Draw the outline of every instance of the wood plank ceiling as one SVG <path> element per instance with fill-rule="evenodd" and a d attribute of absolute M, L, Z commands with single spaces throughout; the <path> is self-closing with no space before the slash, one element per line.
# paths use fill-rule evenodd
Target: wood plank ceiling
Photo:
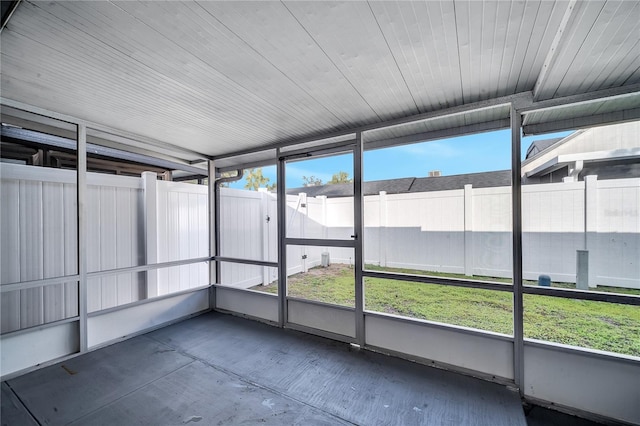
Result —
<path fill-rule="evenodd" d="M 309 136 L 314 136 L 532 90 L 538 100 L 640 83 L 640 2 L 612 1 L 569 2 L 537 1 L 515 2 L 490 1 L 362 2 L 108 2 L 40 2 L 23 0 L 1 35 L 2 97 L 99 123 L 213 156 Z M 503 119 L 503 111 L 483 112 L 486 120 Z M 422 125 L 409 130 L 422 133 L 434 128 Z M 401 137 L 397 129 L 378 138 Z M 458 126 L 466 122 L 459 117 L 450 124 Z M 483 117 L 469 119 L 475 125 Z"/>

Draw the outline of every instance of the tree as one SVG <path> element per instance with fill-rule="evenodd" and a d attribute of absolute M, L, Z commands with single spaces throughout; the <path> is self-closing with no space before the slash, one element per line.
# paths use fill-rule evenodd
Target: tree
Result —
<path fill-rule="evenodd" d="M 222 178 L 232 177 L 237 176 L 237 172 L 235 171 L 225 171 L 227 172 L 222 172 L 220 176 Z M 229 186 L 229 182 L 222 182 L 224 183 L 220 183 L 219 186 L 222 187 L 228 188 Z"/>
<path fill-rule="evenodd" d="M 338 173 L 333 174 L 331 180 L 326 183 L 329 184 L 349 183 L 353 182 L 353 178 L 349 178 L 349 174 L 347 172 L 343 171 L 336 172 Z"/>
<path fill-rule="evenodd" d="M 276 188 L 276 184 L 269 184 L 270 178 L 263 176 L 262 168 L 258 168 L 256 169 L 251 169 L 246 171 L 245 184 L 244 188 L 247 189 L 257 191 L 259 187 L 264 187 L 269 190 L 272 190 Z"/>
<path fill-rule="evenodd" d="M 313 176 L 306 177 L 308 176 L 302 176 L 303 184 L 304 187 L 317 186 L 323 185 L 323 183 L 321 179 L 316 177 L 312 175 Z"/>

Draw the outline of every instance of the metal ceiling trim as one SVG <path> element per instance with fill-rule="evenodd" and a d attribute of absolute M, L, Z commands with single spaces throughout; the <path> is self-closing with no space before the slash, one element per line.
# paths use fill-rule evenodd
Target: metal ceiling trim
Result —
<path fill-rule="evenodd" d="M 640 108 L 617 111 L 595 115 L 590 115 L 549 122 L 534 124 L 522 125 L 524 135 L 530 135 L 541 134 L 559 131 L 580 129 L 584 128 L 588 128 L 632 121 L 640 120 Z"/>
<path fill-rule="evenodd" d="M 623 86 L 591 92 L 540 101 L 534 101 L 533 98 L 528 100 L 524 99 L 515 103 L 516 109 L 520 114 L 526 115 L 535 112 L 539 112 L 545 110 L 559 108 L 567 108 L 576 105 L 607 100 L 612 100 L 618 98 L 637 95 L 640 95 L 640 83 Z"/>
<path fill-rule="evenodd" d="M 217 172 L 224 173 L 222 172 L 232 171 L 240 169 L 246 170 L 247 169 L 257 168 L 267 166 L 274 166 L 277 164 L 277 160 L 274 156 L 273 158 L 262 160 L 244 163 L 239 163 L 236 165 L 232 165 L 220 167 L 216 168 Z"/>
<path fill-rule="evenodd" d="M 446 117 L 461 115 L 471 112 L 507 106 L 513 103 L 518 104 L 524 104 L 531 101 L 532 97 L 531 92 L 523 92 L 516 94 L 480 101 L 449 108 L 432 111 L 415 115 L 403 117 L 379 123 L 362 126 L 322 135 L 305 137 L 285 142 L 278 142 L 250 149 L 209 157 L 213 160 L 217 160 L 271 149 L 275 149 L 342 136 L 386 128 L 391 128 L 422 121 L 428 121 Z"/>
<path fill-rule="evenodd" d="M 6 11 L 3 13 L 1 18 L 2 20 L 0 28 L 0 33 L 2 32 L 8 23 L 14 13 L 17 9 L 21 2 L 21 0 L 15 0 L 10 2 L 11 4 L 6 7 Z M 10 3 L 3 1 L 3 5 L 2 9 L 5 10 L 5 3 Z"/>
<path fill-rule="evenodd" d="M 42 116 L 56 119 L 65 122 L 78 125 L 82 124 L 91 129 L 100 131 L 104 133 L 139 142 L 146 145 L 164 149 L 177 153 L 187 154 L 191 157 L 195 157 L 201 159 L 209 159 L 209 156 L 186 148 L 128 132 L 116 129 L 112 127 L 82 119 L 65 114 L 59 113 L 3 97 L 0 97 L 0 104 Z"/>
<path fill-rule="evenodd" d="M 506 118 L 482 123 L 473 124 L 455 128 L 438 130 L 397 137 L 389 139 L 383 139 L 378 141 L 368 142 L 364 141 L 364 150 L 371 150 L 422 142 L 432 141 L 447 138 L 487 132 L 499 130 L 508 129 L 510 122 L 510 118 Z"/>

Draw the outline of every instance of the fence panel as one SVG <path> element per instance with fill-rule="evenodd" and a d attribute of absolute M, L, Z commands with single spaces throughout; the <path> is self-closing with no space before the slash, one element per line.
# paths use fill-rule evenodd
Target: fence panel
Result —
<path fill-rule="evenodd" d="M 40 167 L 3 163 L 1 167 L 0 192 L 0 245 L 0 284 L 5 284 L 77 274 L 77 237 L 75 172 L 68 170 L 45 169 Z M 1 298 L 2 322 L 2 333 L 58 320 L 77 315 L 77 282 L 72 282 L 3 293 Z"/>
<path fill-rule="evenodd" d="M 575 282 L 576 266 L 576 250 L 585 250 L 585 182 L 566 182 L 523 186 L 522 193 L 523 231 L 523 278 L 531 280 L 537 280 L 540 274 L 549 275 L 553 281 Z"/>
<path fill-rule="evenodd" d="M 162 181 L 157 181 L 157 258 L 159 263 L 201 257 L 209 256 L 208 190 L 208 186 L 185 183 Z M 157 274 L 157 281 L 158 295 L 167 294 L 209 284 L 208 266 L 204 263 L 187 265 L 160 269 Z"/>
<path fill-rule="evenodd" d="M 475 188 L 469 186 L 460 190 L 386 195 L 365 196 L 365 263 L 389 267 L 507 278 L 512 276 L 511 187 Z M 640 179 L 597 181 L 596 177 L 588 177 L 586 182 L 526 185 L 522 187 L 523 223 L 523 274 L 525 279 L 535 280 L 543 273 L 555 281 L 576 283 L 576 251 L 588 249 L 590 259 L 590 286 L 601 285 L 640 288 Z M 328 199 L 303 197 L 288 195 L 286 216 L 289 236 L 349 238 L 348 232 L 353 225 L 353 201 L 350 197 Z M 321 251 L 329 250 L 332 263 L 352 263 L 348 249 L 296 247 L 287 252 L 288 274 L 298 273 L 319 264 Z M 276 226 L 269 225 L 270 251 L 277 250 Z M 242 246 L 236 257 L 248 257 L 245 252 L 253 249 L 250 244 Z M 260 282 L 257 272 L 253 282 Z"/>
<path fill-rule="evenodd" d="M 640 274 L 640 179 L 627 179 L 623 180 L 597 181 L 597 205 L 595 230 L 597 234 L 595 260 L 592 264 L 595 268 L 595 278 L 597 284 L 640 288 L 639 278 Z"/>
<path fill-rule="evenodd" d="M 87 272 L 93 272 L 141 265 L 145 262 L 143 199 L 142 182 L 140 178 L 109 175 L 96 173 L 87 173 L 87 180 L 87 263 Z M 128 273 L 88 279 L 87 283 L 88 311 L 92 312 L 140 300 L 146 296 L 145 287 L 146 283 L 144 273 Z"/>

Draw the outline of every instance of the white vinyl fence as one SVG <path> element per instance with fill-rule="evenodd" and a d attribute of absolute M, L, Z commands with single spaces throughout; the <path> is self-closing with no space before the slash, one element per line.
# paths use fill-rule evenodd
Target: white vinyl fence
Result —
<path fill-rule="evenodd" d="M 89 273 L 139 265 L 208 256 L 208 190 L 206 186 L 162 181 L 157 181 L 155 173 L 146 173 L 143 178 L 87 173 L 87 267 Z M 8 284 L 77 274 L 77 218 L 76 171 L 1 163 L 0 168 L 1 177 L 0 196 L 0 284 Z M 92 278 L 88 280 L 88 311 L 93 312 L 151 297 L 209 284 L 207 265 L 202 263 L 161 269 L 156 271 L 129 273 Z M 78 315 L 78 283 L 72 282 L 1 293 L 2 333 L 26 328 Z"/>
<path fill-rule="evenodd" d="M 468 186 L 459 190 L 404 194 L 384 194 L 365 197 L 365 263 L 383 266 L 507 278 L 511 275 L 511 196 L 509 187 L 479 188 Z M 599 181 L 593 175 L 580 182 L 523 186 L 523 263 L 525 279 L 535 279 L 544 273 L 556 281 L 575 282 L 577 250 L 589 250 L 589 285 L 609 285 L 640 289 L 640 178 Z M 209 233 L 207 216 L 208 194 L 206 186 L 156 180 L 152 172 L 138 178 L 87 173 L 88 272 L 208 256 Z M 74 171 L 2 163 L 0 170 L 0 285 L 77 274 L 76 176 Z M 277 214 L 275 194 L 221 188 L 221 256 L 277 262 Z M 144 273 L 129 273 L 91 278 L 88 283 L 89 313 L 151 297 L 208 284 L 208 267 L 203 263 L 161 269 Z M 78 315 L 77 282 L 71 282 L 2 293 L 1 303 L 2 333 Z M 349 198 L 309 198 L 304 194 L 287 196 L 287 225 L 288 237 L 347 239 L 353 234 L 353 200 Z M 329 247 L 289 247 L 287 254 L 288 274 L 303 272 L 320 264 L 322 252 L 329 252 L 332 263 L 353 263 L 353 249 Z M 277 268 L 221 263 L 221 284 L 245 288 L 277 280 Z"/>
<path fill-rule="evenodd" d="M 493 277 L 510 277 L 512 260 L 511 231 L 511 187 L 477 188 L 467 185 L 464 189 L 433 192 L 401 194 L 384 194 L 365 197 L 365 263 L 380 266 Z M 589 282 L 591 286 L 601 285 L 640 288 L 640 178 L 598 181 L 595 176 L 588 176 L 586 181 L 522 186 L 523 226 L 523 266 L 525 279 L 536 280 L 540 274 L 549 275 L 553 281 L 576 282 L 576 250 L 589 250 Z M 223 254 L 235 257 L 275 261 L 276 248 L 275 195 L 224 188 L 221 193 Z M 293 237 L 349 239 L 353 231 L 353 200 L 349 198 L 307 198 L 305 194 L 287 196 L 287 235 Z M 322 251 L 329 251 L 332 263 L 352 263 L 353 250 L 343 248 L 289 247 L 287 258 L 288 274 L 297 273 L 320 264 Z M 229 264 L 222 276 L 225 284 L 246 288 L 276 279 L 276 271 L 272 267 L 267 281 L 263 267 Z M 241 279 L 225 274 L 233 268 L 245 272 Z M 260 251 L 252 241 L 262 241 Z M 255 235 L 262 235 L 262 239 L 254 240 Z M 256 208 L 260 203 L 269 207 Z"/>

